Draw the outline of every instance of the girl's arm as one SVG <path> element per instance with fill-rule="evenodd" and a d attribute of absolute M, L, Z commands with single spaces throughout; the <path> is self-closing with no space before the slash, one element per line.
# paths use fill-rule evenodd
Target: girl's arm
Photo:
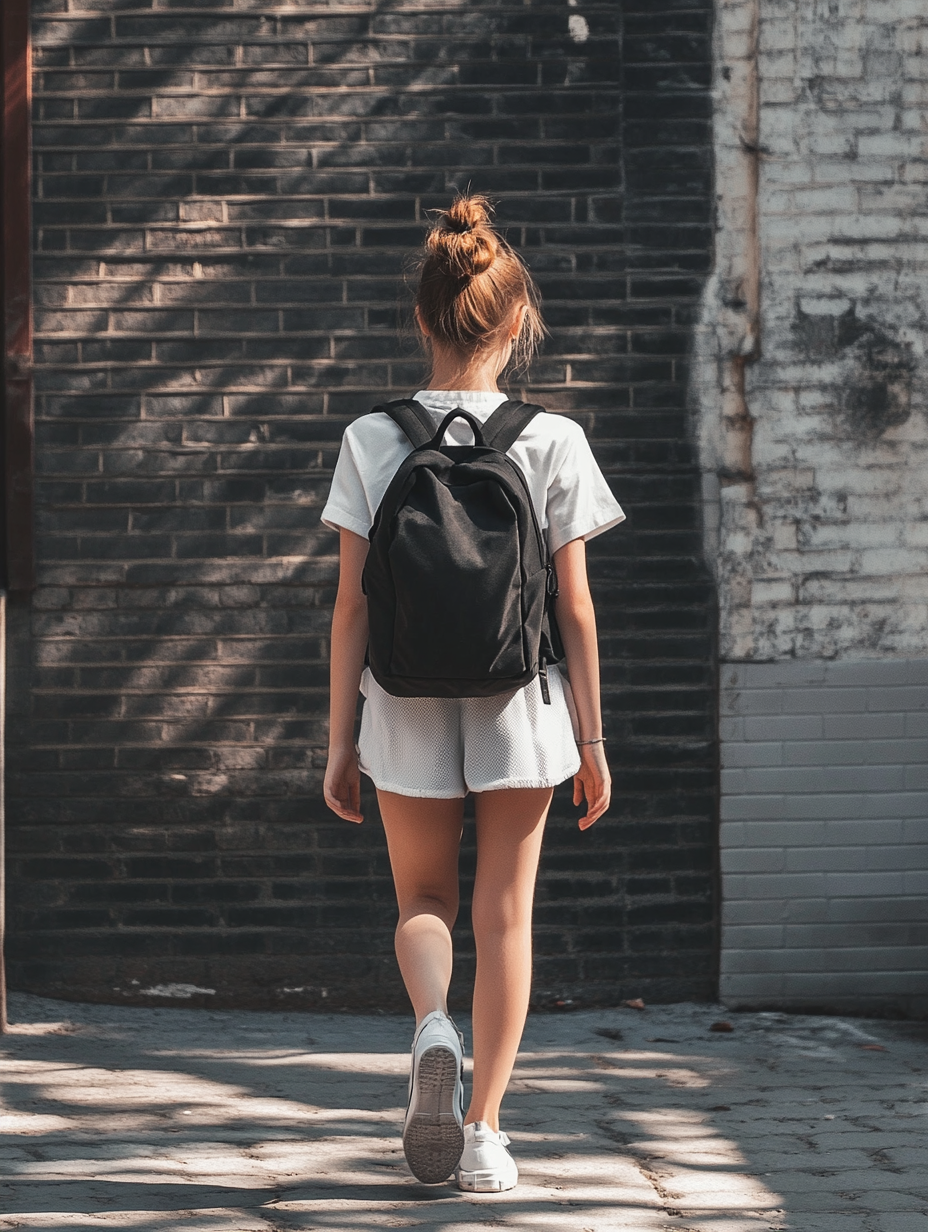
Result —
<path fill-rule="evenodd" d="M 367 602 L 361 588 L 361 576 L 369 546 L 368 540 L 346 529 L 341 529 L 339 581 L 331 628 L 329 749 L 324 786 L 324 797 L 327 805 L 343 819 L 358 823 L 363 820 L 360 810 L 360 776 L 354 736 L 357 699 L 368 639 Z"/>
<path fill-rule="evenodd" d="M 565 544 L 553 556 L 558 582 L 559 593 L 556 603 L 556 617 L 566 653 L 567 669 L 578 722 L 578 742 L 602 737 L 598 643 L 595 615 L 587 577 L 585 542 L 580 538 Z M 581 767 L 574 780 L 574 805 L 586 802 L 587 812 L 578 824 L 582 830 L 591 826 L 608 808 L 611 796 L 611 778 L 602 743 L 580 745 Z"/>

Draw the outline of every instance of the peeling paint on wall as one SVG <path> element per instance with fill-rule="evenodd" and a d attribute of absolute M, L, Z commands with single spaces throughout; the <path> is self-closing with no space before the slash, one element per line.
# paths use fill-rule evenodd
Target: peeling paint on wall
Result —
<path fill-rule="evenodd" d="M 758 9 L 746 0 L 722 0 L 717 12 L 716 149 L 718 196 L 717 276 L 705 289 L 692 388 L 703 464 L 707 558 L 715 562 L 719 595 L 721 656 L 731 660 L 918 656 L 928 649 L 928 404 L 925 343 L 928 327 L 928 229 L 925 225 L 928 166 L 923 114 L 928 95 L 928 15 L 922 2 L 897 0 L 890 8 L 873 0 L 809 5 L 796 0 Z M 745 277 L 755 252 L 760 266 L 759 303 L 752 337 Z M 750 119 L 751 30 L 756 30 L 757 123 L 753 142 L 744 135 Z M 753 154 L 757 170 L 753 203 L 745 165 Z"/>

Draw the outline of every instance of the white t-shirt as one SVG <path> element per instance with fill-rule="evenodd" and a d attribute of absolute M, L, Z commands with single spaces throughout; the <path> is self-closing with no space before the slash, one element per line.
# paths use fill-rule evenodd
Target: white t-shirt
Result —
<path fill-rule="evenodd" d="M 542 531 L 546 534 L 550 553 L 577 538 L 590 539 L 622 521 L 625 517 L 594 458 L 581 426 L 555 413 L 536 416 L 508 452 L 524 474 Z M 384 413 L 364 415 L 346 428 L 322 522 L 333 529 L 344 528 L 366 538 L 387 488 L 403 459 L 412 451 L 412 444 L 398 426 Z M 425 391 L 414 396 L 432 415 L 437 429 L 447 411 L 460 407 L 482 422 L 508 398 L 504 393 L 484 391 Z M 473 443 L 473 432 L 465 420 L 455 420 L 446 432 L 445 443 L 463 445 Z"/>

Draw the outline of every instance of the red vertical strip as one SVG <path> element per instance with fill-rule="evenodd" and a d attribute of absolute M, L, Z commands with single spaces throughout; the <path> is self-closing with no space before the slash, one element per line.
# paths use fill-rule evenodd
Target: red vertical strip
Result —
<path fill-rule="evenodd" d="M 29 0 L 2 0 L 3 115 L 2 144 L 2 227 L 4 362 L 3 382 L 5 435 L 4 446 L 6 503 L 5 516 L 6 558 L 6 584 L 11 591 L 28 592 L 35 587 L 33 508 L 34 423 L 33 412 L 31 277 L 31 53 L 29 33 Z"/>

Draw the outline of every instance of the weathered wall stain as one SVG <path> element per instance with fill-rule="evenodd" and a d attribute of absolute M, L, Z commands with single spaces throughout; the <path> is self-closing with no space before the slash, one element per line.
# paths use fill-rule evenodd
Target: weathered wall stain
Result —
<path fill-rule="evenodd" d="M 890 429 L 902 425 L 909 419 L 912 409 L 912 387 L 917 368 L 912 345 L 900 339 L 893 327 L 884 328 L 875 321 L 857 317 L 857 304 L 852 304 L 838 315 L 806 313 L 797 303 L 795 325 L 797 340 L 806 357 L 813 360 L 845 360 L 846 374 L 838 384 L 836 408 L 838 425 L 844 424 L 851 438 L 866 443 L 877 439 Z"/>
<path fill-rule="evenodd" d="M 911 414 L 912 384 L 915 365 L 909 346 L 899 343 L 877 328 L 865 336 L 858 362 L 857 378 L 847 390 L 845 407 L 851 432 L 865 440 L 876 439 L 885 432 L 906 422 Z"/>

